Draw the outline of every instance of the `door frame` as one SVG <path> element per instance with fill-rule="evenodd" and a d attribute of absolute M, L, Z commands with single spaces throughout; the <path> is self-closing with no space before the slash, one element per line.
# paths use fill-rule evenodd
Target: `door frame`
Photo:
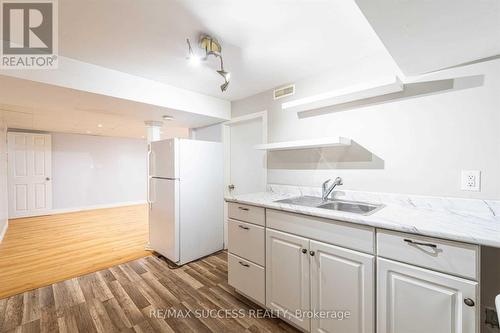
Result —
<path fill-rule="evenodd" d="M 253 120 L 257 119 L 261 119 L 262 123 L 262 143 L 264 144 L 268 143 L 268 113 L 266 110 L 232 118 L 231 120 L 222 123 L 222 139 L 224 155 L 224 196 L 229 196 L 228 187 L 230 183 L 230 132 L 231 126 Z M 228 219 L 228 205 L 226 201 L 224 201 L 224 248 L 227 249 L 228 237 L 227 233 Z M 266 170 L 264 177 L 265 184 L 267 185 L 267 153 L 266 151 L 264 161 L 264 167 Z"/>

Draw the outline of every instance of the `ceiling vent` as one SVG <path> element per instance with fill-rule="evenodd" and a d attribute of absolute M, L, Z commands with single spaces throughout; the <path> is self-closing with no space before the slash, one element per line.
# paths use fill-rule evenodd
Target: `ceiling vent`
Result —
<path fill-rule="evenodd" d="M 293 95 L 295 92 L 295 85 L 293 84 L 290 85 L 278 88 L 274 90 L 274 100 L 280 99 L 285 97 Z"/>

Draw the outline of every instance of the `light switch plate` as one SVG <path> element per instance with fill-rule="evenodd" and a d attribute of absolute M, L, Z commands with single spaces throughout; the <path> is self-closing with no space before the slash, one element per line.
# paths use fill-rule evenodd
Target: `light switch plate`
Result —
<path fill-rule="evenodd" d="M 468 191 L 475 191 L 479 192 L 481 188 L 481 172 L 478 170 L 462 170 L 461 179 L 461 190 Z"/>

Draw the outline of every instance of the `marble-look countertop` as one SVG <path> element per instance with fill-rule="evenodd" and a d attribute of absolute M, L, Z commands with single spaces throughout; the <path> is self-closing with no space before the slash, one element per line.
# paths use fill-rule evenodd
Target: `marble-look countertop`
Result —
<path fill-rule="evenodd" d="M 500 217 L 497 213 L 498 201 L 489 202 L 480 200 L 456 199 L 460 204 L 444 198 L 397 196 L 388 201 L 387 196 L 375 196 L 364 193 L 348 193 L 341 191 L 336 196 L 339 200 L 346 199 L 377 203 L 382 203 L 386 206 L 370 215 L 363 215 L 303 206 L 279 203 L 274 201 L 301 195 L 314 195 L 319 193 L 305 193 L 301 191 L 278 190 L 271 187 L 268 192 L 253 193 L 226 197 L 226 201 L 258 206 L 290 212 L 365 225 L 380 228 L 458 241 L 487 246 L 500 247 Z M 447 203 L 448 205 L 437 205 L 436 202 Z M 372 200 L 358 200 L 363 198 Z"/>

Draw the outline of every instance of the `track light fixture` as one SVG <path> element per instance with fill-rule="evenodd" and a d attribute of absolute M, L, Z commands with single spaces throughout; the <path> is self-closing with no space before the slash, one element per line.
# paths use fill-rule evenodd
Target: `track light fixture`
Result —
<path fill-rule="evenodd" d="M 225 92 L 227 90 L 230 80 L 230 72 L 225 71 L 223 61 L 222 54 L 222 50 L 221 46 L 217 40 L 212 37 L 208 35 L 201 35 L 199 42 L 199 47 L 205 51 L 204 57 L 199 57 L 194 53 L 189 39 L 186 39 L 188 46 L 188 54 L 187 58 L 192 65 L 198 65 L 201 60 L 207 60 L 209 56 L 213 56 L 220 59 L 220 69 L 216 71 L 224 78 L 224 83 L 220 87 L 222 92 Z"/>
<path fill-rule="evenodd" d="M 220 57 L 220 70 L 217 71 L 217 73 L 221 75 L 224 79 L 224 83 L 220 86 L 222 92 L 224 92 L 226 91 L 229 84 L 231 74 L 229 73 L 231 72 L 227 72 L 224 70 L 223 61 L 222 57 Z"/>
<path fill-rule="evenodd" d="M 227 82 L 226 80 L 225 83 L 224 83 L 220 86 L 221 90 L 221 91 L 225 92 L 226 91 L 229 84 L 228 80 Z"/>

